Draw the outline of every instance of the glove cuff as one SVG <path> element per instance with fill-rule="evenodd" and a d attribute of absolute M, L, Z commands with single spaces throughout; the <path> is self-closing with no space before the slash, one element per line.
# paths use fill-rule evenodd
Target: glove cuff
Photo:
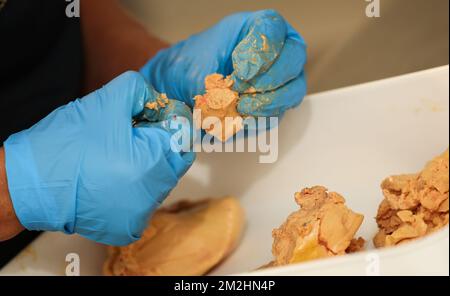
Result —
<path fill-rule="evenodd" d="M 21 132 L 10 136 L 4 144 L 5 154 L 5 164 L 9 190 L 14 209 L 20 222 L 27 230 L 62 231 L 69 234 L 73 233 L 75 216 L 76 200 L 72 197 L 76 196 L 76 187 L 71 180 L 58 180 L 52 178 L 52 169 L 43 169 L 39 166 L 45 165 L 51 167 L 51 163 L 38 163 L 32 149 L 26 131 Z"/>

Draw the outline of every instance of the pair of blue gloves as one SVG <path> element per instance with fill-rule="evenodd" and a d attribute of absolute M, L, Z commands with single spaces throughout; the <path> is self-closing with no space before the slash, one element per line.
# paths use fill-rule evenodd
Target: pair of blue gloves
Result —
<path fill-rule="evenodd" d="M 306 59 L 305 44 L 299 34 L 276 11 L 267 10 L 251 13 L 239 13 L 226 18 L 213 27 L 157 54 L 140 72 L 128 72 L 118 77 L 99 90 L 56 110 L 31 128 L 13 135 L 4 143 L 9 190 L 15 211 L 22 225 L 30 230 L 62 231 L 69 234 L 76 233 L 95 241 L 116 246 L 126 245 L 139 239 L 148 222 L 149 217 L 163 201 L 192 164 L 195 158 L 194 152 L 174 150 L 171 141 L 174 130 L 169 127 L 180 118 L 192 120 L 193 97 L 204 92 L 204 78 L 211 73 L 231 74 L 235 82 L 234 88 L 242 94 L 238 109 L 241 114 L 252 116 L 282 116 L 284 112 L 300 103 L 306 91 L 303 67 Z M 169 100 L 167 107 L 154 110 L 145 109 L 146 104 L 159 101 L 162 93 L 175 100 Z M 146 118 L 146 123 L 132 125 L 132 118 Z M 256 95 L 243 94 L 248 89 L 256 90 Z"/>

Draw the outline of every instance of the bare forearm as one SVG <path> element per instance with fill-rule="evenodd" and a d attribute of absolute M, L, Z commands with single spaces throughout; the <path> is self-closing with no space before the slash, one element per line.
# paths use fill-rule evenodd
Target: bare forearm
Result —
<path fill-rule="evenodd" d="M 85 91 L 91 91 L 101 86 L 122 72 L 129 70 L 137 70 L 141 67 L 153 56 L 161 49 L 168 46 L 168 44 L 153 36 L 139 23 L 124 11 L 124 10 L 116 0 L 85 0 L 81 2 L 81 20 L 85 58 Z"/>
<path fill-rule="evenodd" d="M 9 194 L 7 182 L 7 178 L 5 166 L 5 158 L 4 151 L 3 146 L 0 150 L 0 242 L 11 238 L 20 233 L 24 228 L 20 223 L 15 213 L 11 199 Z"/>

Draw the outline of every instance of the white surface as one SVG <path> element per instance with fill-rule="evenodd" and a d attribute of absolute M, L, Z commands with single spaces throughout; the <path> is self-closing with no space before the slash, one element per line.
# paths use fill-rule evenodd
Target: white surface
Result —
<path fill-rule="evenodd" d="M 444 151 L 449 146 L 449 68 L 447 66 L 404 76 L 308 96 L 301 107 L 290 112 L 281 123 L 278 161 L 273 164 L 257 164 L 257 154 L 247 153 L 230 153 L 200 154 L 194 166 L 172 194 L 171 201 L 181 198 L 232 195 L 239 197 L 246 211 L 248 223 L 243 240 L 235 252 L 222 264 L 214 270 L 213 274 L 244 273 L 253 270 L 271 260 L 271 230 L 281 224 L 289 213 L 297 209 L 293 197 L 294 192 L 306 186 L 323 185 L 344 195 L 351 209 L 366 215 L 359 234 L 369 241 L 368 252 L 256 272 L 255 274 L 278 274 L 286 275 L 315 274 L 351 274 L 364 275 L 368 271 L 377 272 L 373 268 L 374 260 L 379 260 L 380 274 L 390 275 L 425 274 L 449 274 L 449 241 L 448 228 L 429 237 L 403 246 L 384 250 L 374 250 L 370 241 L 376 231 L 375 216 L 378 205 L 382 198 L 379 183 L 388 175 L 400 173 L 415 172 L 421 169 L 428 160 Z M 99 274 L 104 257 L 104 248 L 79 237 L 47 232 L 0 272 L 0 274 L 64 274 L 66 253 L 76 252 L 81 256 L 81 274 Z"/>

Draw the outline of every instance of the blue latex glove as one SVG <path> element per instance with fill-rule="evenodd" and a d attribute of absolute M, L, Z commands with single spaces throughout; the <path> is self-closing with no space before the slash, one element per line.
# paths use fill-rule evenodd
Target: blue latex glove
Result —
<path fill-rule="evenodd" d="M 234 88 L 241 93 L 241 100 L 238 106 L 238 110 L 242 115 L 261 116 L 281 116 L 287 109 L 297 106 L 302 100 L 306 92 L 306 84 L 303 69 L 306 59 L 306 46 L 301 36 L 274 10 L 265 10 L 252 13 L 244 12 L 229 16 L 210 29 L 205 31 L 160 52 L 140 70 L 144 75 L 158 91 L 165 93 L 170 97 L 182 100 L 192 107 L 194 103 L 192 98 L 196 95 L 204 93 L 204 79 L 208 74 L 217 73 L 225 75 L 231 75 L 235 82 Z M 250 88 L 255 90 L 257 94 L 242 94 Z"/>
<path fill-rule="evenodd" d="M 170 126 L 170 122 L 179 120 L 174 114 L 191 120 L 191 110 L 181 101 L 169 101 L 170 109 L 148 112 L 148 119 L 153 122 L 139 128 L 132 126 L 132 118 L 142 113 L 145 103 L 157 100 L 159 95 L 138 72 L 127 72 L 100 89 L 81 99 L 59 108 L 31 128 L 13 135 L 4 143 L 9 190 L 17 216 L 24 227 L 31 230 L 63 231 L 70 234 L 76 233 L 98 242 L 113 245 L 126 245 L 140 238 L 151 214 L 161 203 L 191 165 L 195 157 L 194 153 L 177 153 L 170 149 L 171 133 L 163 126 Z"/>

